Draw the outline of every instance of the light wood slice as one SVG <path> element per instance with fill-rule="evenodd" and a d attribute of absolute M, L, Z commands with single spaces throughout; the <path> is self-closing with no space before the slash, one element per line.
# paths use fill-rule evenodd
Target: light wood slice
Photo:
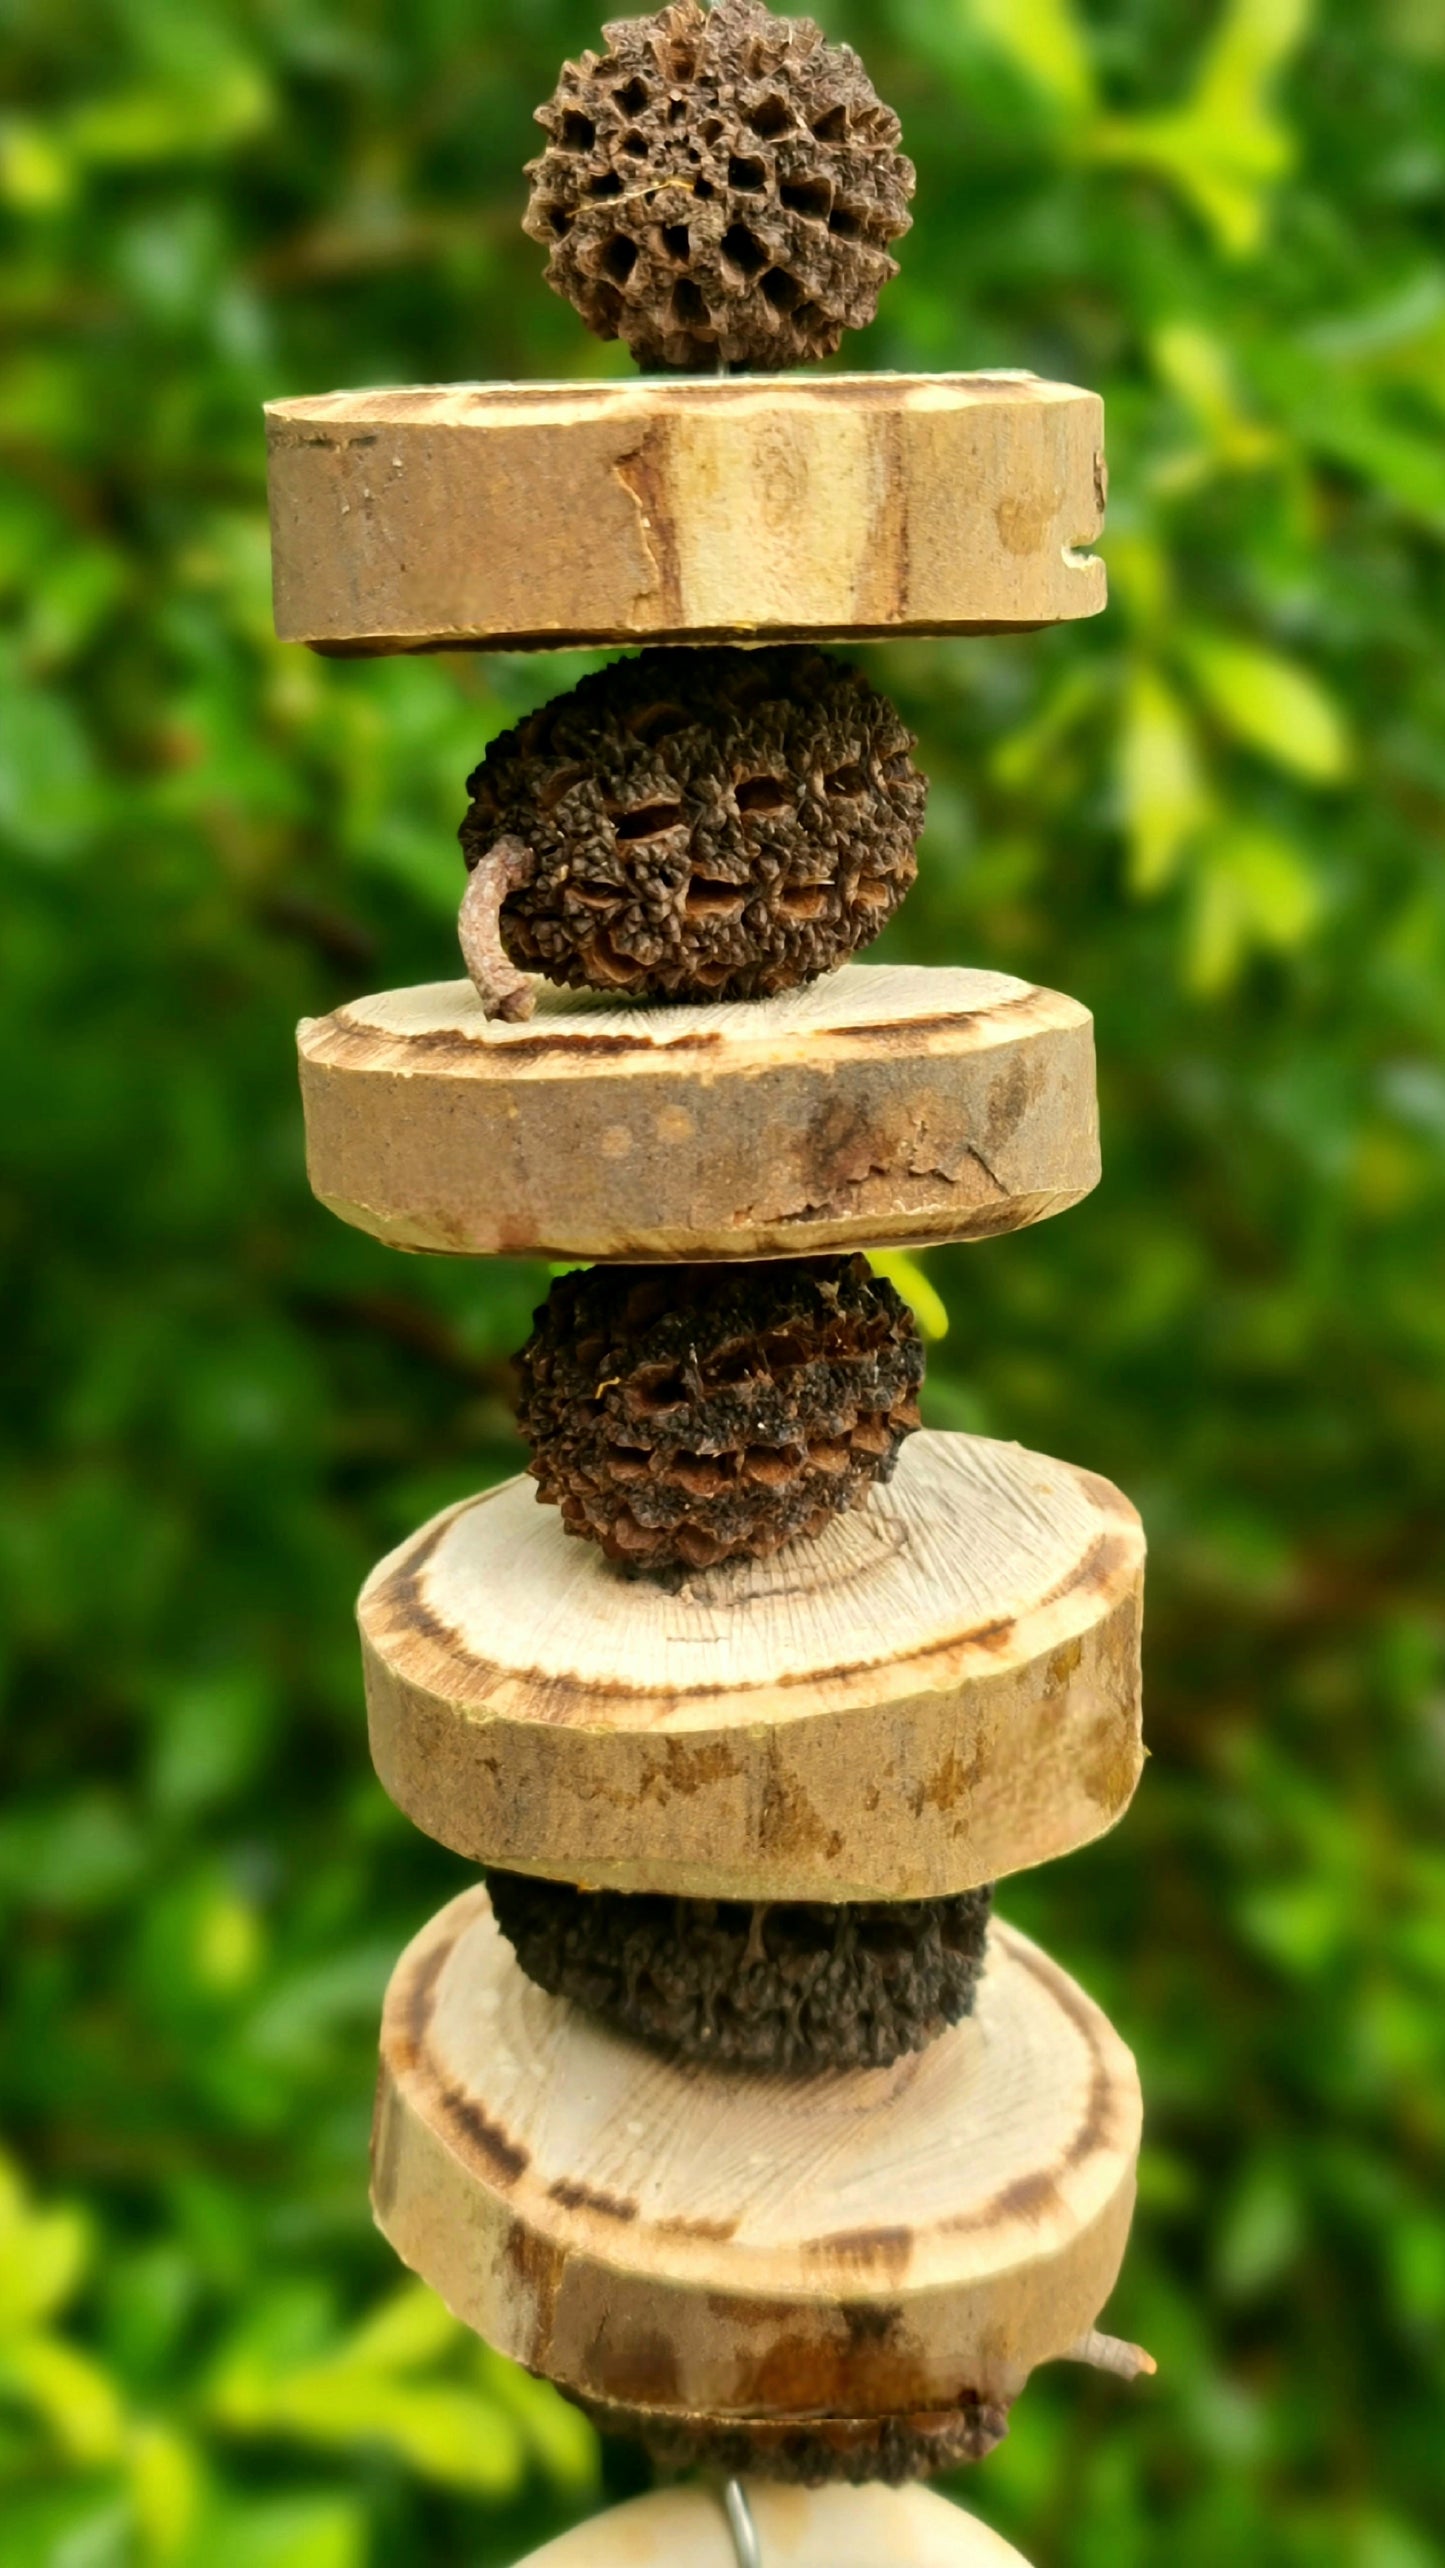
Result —
<path fill-rule="evenodd" d="M 1025 2568 L 1019 2554 L 991 2530 L 941 2497 L 921 2488 L 782 2488 L 760 2480 L 744 2482 L 765 2568 Z M 718 2495 L 702 2487 L 657 2490 L 575 2529 L 530 2555 L 519 2568 L 738 2568 L 737 2555 Z"/>
<path fill-rule="evenodd" d="M 372 2170 L 375 2216 L 401 2257 L 497 2349 L 575 2392 L 652 2418 L 875 2418 L 939 2412 L 972 2397 L 1008 2405 L 1038 2363 L 1070 2353 L 1093 2326 L 1121 2264 L 1133 2202 L 1142 2107 L 1133 2059 L 1101 2013 L 1051 1960 L 1014 1930 L 995 1924 L 974 2017 L 894 2067 L 798 2079 L 730 2073 L 662 2058 L 612 2033 L 524 1978 L 477 1888 L 452 1903 L 407 1949 L 386 1998 Z"/>
<path fill-rule="evenodd" d="M 276 626 L 281 638 L 347 651 L 930 633 L 1023 628 L 1094 614 L 1106 603 L 1103 563 L 1078 551 L 1100 532 L 1104 496 L 1103 407 L 1097 395 L 1020 373 L 926 376 L 869 375 L 477 385 L 343 392 L 270 404 L 267 415 Z"/>
<path fill-rule="evenodd" d="M 730 1006 L 622 1007 L 541 986 L 538 1014 L 523 1024 L 487 1019 L 469 982 L 443 983 L 359 1000 L 298 1030 L 310 1183 L 330 1210 L 395 1247 L 455 1254 L 514 1254 L 639 1261 L 812 1254 L 831 1249 L 980 1238 L 1026 1225 L 1074 1204 L 1098 1182 L 1099 1156 L 1092 1017 L 1075 1001 L 999 974 L 948 968 L 853 966 L 776 999 Z"/>
<path fill-rule="evenodd" d="M 373 1759 L 390 1796 L 425 1831 L 471 1859 L 596 1887 L 735 1899 L 852 1901 L 949 1895 L 1067 1852 L 1109 1828 L 1131 1799 L 1141 1766 L 1139 1649 L 1144 1543 L 1137 1513 L 1108 1481 L 1010 1444 L 924 1430 L 906 1441 L 894 1478 L 862 1507 L 765 1561 L 733 1560 L 694 1574 L 678 1594 L 618 1572 L 593 1544 L 571 1537 L 521 1477 L 444 1513 L 379 1565 L 359 1600 Z"/>

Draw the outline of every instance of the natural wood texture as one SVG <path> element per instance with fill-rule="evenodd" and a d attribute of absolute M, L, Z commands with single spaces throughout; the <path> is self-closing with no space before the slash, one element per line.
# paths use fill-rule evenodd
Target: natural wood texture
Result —
<path fill-rule="evenodd" d="M 333 1212 L 396 1247 L 437 1252 L 637 1260 L 798 1255 L 840 1248 L 977 1238 L 1020 1227 L 1075 1204 L 1098 1180 L 1099 1161 L 1092 1018 L 1077 1002 L 1002 975 L 952 968 L 850 966 L 806 988 L 750 1005 L 623 1007 L 541 986 L 537 1015 L 523 1024 L 487 1019 L 469 983 L 445 983 L 359 1000 L 299 1029 L 310 1182 Z"/>
<path fill-rule="evenodd" d="M 751 2480 L 745 2484 L 765 2568 L 1025 2568 L 1019 2553 L 988 2528 L 944 2499 L 921 2488 L 789 2489 Z M 578 2527 L 528 2557 L 520 2568 L 739 2568 L 719 2496 L 704 2487 L 664 2488 Z"/>
<path fill-rule="evenodd" d="M 894 1479 L 858 1510 L 765 1561 L 735 1560 L 693 1575 L 679 1593 L 619 1573 L 517 1480 L 444 1513 L 377 1567 L 359 1601 L 373 1757 L 389 1794 L 422 1829 L 470 1858 L 592 1886 L 759 1900 L 900 1899 L 951 1894 L 1064 1853 L 1102 1833 L 1126 1808 L 1140 1771 L 1139 1648 L 1144 1543 L 1137 1514 L 1109 1482 L 1009 1444 L 923 1431 L 905 1443 Z"/>
<path fill-rule="evenodd" d="M 626 2042 L 524 1979 L 477 1888 L 451 1903 L 403 1955 L 386 2000 L 372 2168 L 375 2215 L 400 2256 L 495 2347 L 575 2392 L 659 2417 L 901 2417 L 944 2410 L 971 2396 L 1007 2405 L 1038 2363 L 1063 2355 L 1096 2320 L 1121 2263 L 1134 2196 L 1141 2105 L 1133 2059 L 1100 2012 L 1052 1961 L 1012 1929 L 995 1926 L 975 2017 L 893 2068 L 787 2080 L 681 2065 Z"/>
<path fill-rule="evenodd" d="M 1095 394 L 1016 373 L 926 376 L 853 375 L 452 386 L 347 392 L 274 403 L 267 410 L 276 624 L 281 637 L 349 651 L 927 633 L 1022 628 L 1098 613 L 1106 602 L 1103 564 L 1074 550 L 1099 534 L 1104 496 L 1103 405 Z"/>

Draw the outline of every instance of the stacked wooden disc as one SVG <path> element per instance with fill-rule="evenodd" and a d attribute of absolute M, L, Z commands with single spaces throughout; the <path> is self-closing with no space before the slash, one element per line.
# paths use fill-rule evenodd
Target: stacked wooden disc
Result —
<path fill-rule="evenodd" d="M 736 919 L 791 862 L 755 815 L 827 833 L 830 794 L 863 797 L 868 776 L 722 776 L 709 841 L 669 743 L 734 664 L 654 649 L 613 729 L 652 798 L 554 747 L 614 718 L 606 679 L 494 748 L 471 782 L 471 977 L 360 999 L 299 1030 L 310 1177 L 332 1210 L 398 1249 L 595 1262 L 617 1285 L 556 1285 L 522 1363 L 535 1472 L 446 1511 L 377 1566 L 359 1605 L 374 1759 L 398 1806 L 487 1874 L 416 1937 L 388 1993 L 374 2153 L 376 2217 L 404 2259 L 491 2342 L 663 2458 L 813 2483 L 916 2477 L 987 2451 L 1035 2365 L 1071 2355 L 1129 2374 L 1147 2360 L 1097 2333 L 1130 2222 L 1141 2109 L 1132 2058 L 1095 2006 L 1044 1953 L 987 1912 L 993 1882 L 1088 1842 L 1123 1813 L 1138 1776 L 1142 1531 L 1126 1499 L 1089 1471 L 966 1434 L 914 1432 L 912 1323 L 863 1262 L 867 1250 L 992 1237 L 1075 1204 L 1099 1177 L 1091 1019 L 1075 1001 L 984 969 L 873 967 L 836 957 L 776 986 L 737 960 Z M 280 402 L 268 413 L 278 629 L 330 653 L 605 643 L 754 645 L 746 698 L 833 681 L 787 644 L 1030 628 L 1101 608 L 1102 418 L 1095 396 L 1025 376 L 718 376 L 570 386 L 458 386 Z M 923 2495 L 762 2494 L 765 2559 L 985 2560 L 1011 2556 Z M 839 1425 L 667 1442 L 679 1414 L 825 1376 L 836 1407 L 846 1311 L 879 1364 L 885 1339 L 903 1370 Z M 616 2556 L 725 2559 L 717 2508 L 678 2494 L 630 2516 Z M 834 897 L 822 861 L 771 918 L 814 920 Z M 741 1318 L 712 1375 L 703 1337 L 727 1277 Z M 614 872 L 591 883 L 564 838 L 571 810 Z M 574 97 L 595 56 L 563 77 L 575 150 L 602 149 Z M 760 1536 L 775 1487 L 820 1491 Z M 913 793 L 897 742 L 872 784 Z M 651 861 L 642 937 L 625 865 Z M 745 1324 L 796 1283 L 798 1317 Z M 546 2557 L 610 2559 L 603 2533 Z M 549 828 L 552 911 L 535 888 Z"/>

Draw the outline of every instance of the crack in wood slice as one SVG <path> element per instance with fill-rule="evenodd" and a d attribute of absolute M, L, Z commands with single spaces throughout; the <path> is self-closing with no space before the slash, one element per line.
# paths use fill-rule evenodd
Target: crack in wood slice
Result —
<path fill-rule="evenodd" d="M 1074 1467 L 989 1440 L 923 1431 L 907 1439 L 893 1480 L 818 1535 L 762 1561 L 735 1560 L 693 1575 L 678 1592 L 619 1573 L 594 1546 L 570 1539 L 522 1478 L 444 1513 L 377 1566 L 359 1602 L 373 1757 L 386 1790 L 419 1827 L 473 1860 L 592 1886 L 726 1899 L 847 1901 L 944 1897 L 1062 1854 L 1104 1832 L 1126 1808 L 1141 1770 L 1139 1649 L 1144 1543 L 1137 1513 L 1111 1484 Z"/>
<path fill-rule="evenodd" d="M 745 2485 L 765 2568 L 1026 2568 L 1021 2556 L 1002 2538 L 957 2506 L 922 2489 L 787 2489 L 749 2480 Z M 661 2489 L 574 2529 L 528 2557 L 520 2568 L 737 2568 L 736 2553 L 720 2500 L 712 2490 L 692 2487 Z"/>
<path fill-rule="evenodd" d="M 1100 612 L 1107 592 L 1102 562 L 1083 551 L 1103 525 L 1103 405 L 1095 394 L 1022 374 L 921 376 L 884 375 L 436 387 L 339 393 L 274 403 L 267 410 L 275 612 L 279 635 L 334 651 L 378 652 L 467 647 L 557 647 L 560 643 L 811 638 L 1023 629 Z"/>
<path fill-rule="evenodd" d="M 996 1926 L 975 2017 L 893 2068 L 790 2080 L 658 2059 L 525 1980 L 476 1888 L 450 1904 L 402 1956 L 386 1999 L 372 2168 L 375 2216 L 400 2256 L 496 2348 L 577 2394 L 657 2418 L 897 2417 L 1014 2399 L 1037 2364 L 1064 2355 L 1095 2322 L 1120 2267 L 1132 2208 L 1141 2112 L 1135 2063 L 1100 2011 L 1052 1961 L 1015 1930 Z"/>
<path fill-rule="evenodd" d="M 310 1181 L 317 1196 L 342 1218 L 394 1246 L 433 1253 L 548 1256 L 638 1262 L 807 1255 L 842 1248 L 987 1238 L 1031 1223 L 1075 1204 L 1098 1182 L 1099 1156 L 1092 1017 L 1077 1002 L 1008 977 L 966 969 L 854 965 L 779 998 L 742 1005 L 630 1008 L 539 986 L 538 1012 L 523 1024 L 486 1019 L 468 982 L 381 993 L 302 1024 L 298 1038 Z"/>

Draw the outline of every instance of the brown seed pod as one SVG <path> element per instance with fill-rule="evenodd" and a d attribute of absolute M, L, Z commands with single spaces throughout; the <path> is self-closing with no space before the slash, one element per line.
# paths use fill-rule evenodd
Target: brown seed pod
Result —
<path fill-rule="evenodd" d="M 523 228 L 550 250 L 547 279 L 601 338 L 623 338 L 643 368 L 790 368 L 834 353 L 845 329 L 866 326 L 897 266 L 886 245 L 908 230 L 915 172 L 900 150 L 898 118 L 878 98 L 856 53 L 828 42 L 811 20 L 776 17 L 754 0 L 718 0 L 712 10 L 681 0 L 656 16 L 615 22 L 604 29 L 608 50 L 565 67 L 555 96 L 536 112 L 548 145 L 527 171 L 533 186 Z"/>
<path fill-rule="evenodd" d="M 885 2066 L 924 2046 L 972 2012 L 992 1904 L 991 1886 L 936 1900 L 850 1904 L 782 1903 L 763 1905 L 578 1889 L 567 1883 L 489 1870 L 488 1889 L 494 1914 L 529 1979 L 644 2041 L 684 2056 L 755 2070 L 798 2072 Z"/>
<path fill-rule="evenodd" d="M 915 740 L 889 702 L 848 665 L 804 646 L 767 649 L 652 649 L 593 674 L 494 741 L 468 783 L 471 804 L 459 833 L 471 877 L 460 920 L 464 957 L 489 1014 L 526 1015 L 532 1000 L 524 969 L 560 984 L 682 1002 L 763 997 L 817 977 L 872 941 L 914 881 L 928 788 L 911 755 Z"/>
<path fill-rule="evenodd" d="M 567 1531 L 597 1541 L 610 1558 L 644 1570 L 702 1569 L 736 1554 L 765 1556 L 864 1499 L 873 1482 L 890 1476 L 902 1440 L 919 1421 L 916 1400 L 924 1369 L 923 1349 L 912 1314 L 891 1285 L 858 1256 L 732 1266 L 598 1267 L 556 1281 L 520 1357 L 519 1423 L 531 1449 L 540 1502 L 558 1505 Z"/>
<path fill-rule="evenodd" d="M 714 2420 L 698 2417 L 672 2419 L 608 2404 L 576 2399 L 602 2433 L 642 2441 L 656 2465 L 670 2474 L 700 2469 L 816 2487 L 831 2483 L 900 2485 L 932 2477 L 985 2458 L 1008 2433 L 1008 2406 L 964 2391 L 955 2407 L 938 2413 L 854 2419 L 830 2416 L 793 2420 Z"/>

